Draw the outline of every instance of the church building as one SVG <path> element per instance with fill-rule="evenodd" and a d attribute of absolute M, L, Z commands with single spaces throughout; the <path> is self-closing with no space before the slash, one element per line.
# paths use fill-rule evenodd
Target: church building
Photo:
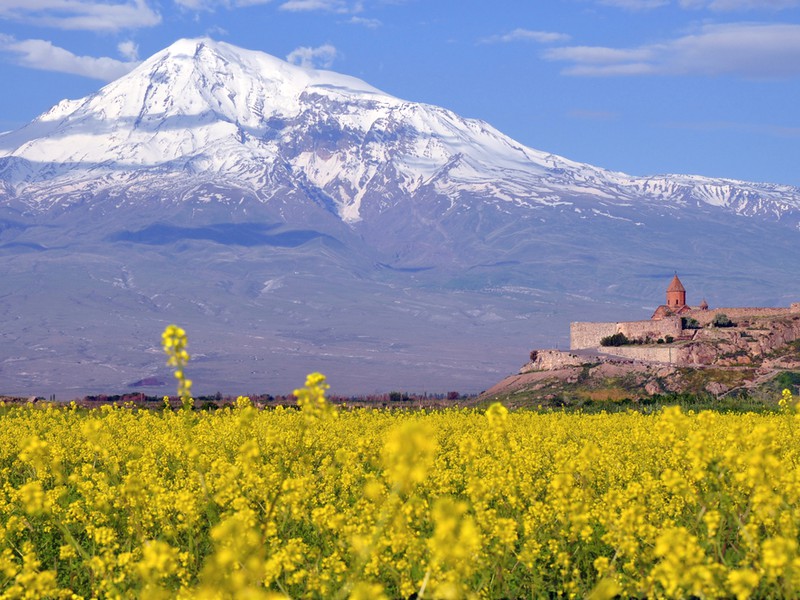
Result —
<path fill-rule="evenodd" d="M 666 304 L 658 306 L 651 318 L 653 320 L 659 320 L 671 316 L 678 316 L 692 310 L 708 310 L 708 305 L 704 298 L 700 305 L 696 307 L 689 306 L 686 302 L 686 291 L 676 272 L 666 291 Z"/>

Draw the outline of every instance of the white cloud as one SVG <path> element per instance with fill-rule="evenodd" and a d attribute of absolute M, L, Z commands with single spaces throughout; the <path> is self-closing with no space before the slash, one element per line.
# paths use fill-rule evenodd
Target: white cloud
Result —
<path fill-rule="evenodd" d="M 664 123 L 664 127 L 675 129 L 683 129 L 699 131 L 733 131 L 784 138 L 800 138 L 800 127 L 757 123 L 748 123 L 724 121 L 717 121 L 713 122 L 692 122 Z"/>
<path fill-rule="evenodd" d="M 289 0 L 280 6 L 281 10 L 296 12 L 321 10 L 324 11 L 342 13 L 352 12 L 347 3 L 342 0 Z"/>
<path fill-rule="evenodd" d="M 800 76 L 800 25 L 771 23 L 732 23 L 720 25 L 704 25 L 697 32 L 662 43 L 625 49 L 593 46 L 578 46 L 555 48 L 545 51 L 544 56 L 547 60 L 571 62 L 562 72 L 567 75 L 590 76 L 638 75 L 649 74 L 676 75 L 732 75 L 753 78 L 782 78 Z"/>
<path fill-rule="evenodd" d="M 539 43 L 548 43 L 563 42 L 570 39 L 569 35 L 561 33 L 545 31 L 530 30 L 521 28 L 517 28 L 512 31 L 505 34 L 495 35 L 484 38 L 480 41 L 483 43 L 507 43 L 519 41 L 531 41 Z"/>
<path fill-rule="evenodd" d="M 287 55 L 286 60 L 291 63 L 308 68 L 330 68 L 338 54 L 338 52 L 334 46 L 330 44 L 325 44 L 316 48 L 306 47 L 299 47 Z"/>
<path fill-rule="evenodd" d="M 228 30 L 217 25 L 209 27 L 206 31 L 206 37 L 218 38 L 228 36 L 229 34 Z"/>
<path fill-rule="evenodd" d="M 215 2 L 215 0 L 174 0 L 177 5 L 188 10 L 199 11 L 203 10 L 208 11 L 214 10 L 218 4 L 225 4 L 223 3 Z"/>
<path fill-rule="evenodd" d="M 633 49 L 620 49 L 604 47 L 586 46 L 573 46 L 549 49 L 546 53 L 546 57 L 552 60 L 564 60 L 582 64 L 598 65 L 623 64 L 651 60 L 656 56 L 656 46 L 652 46 Z"/>
<path fill-rule="evenodd" d="M 124 75 L 136 67 L 139 63 L 135 61 L 124 62 L 108 57 L 100 57 L 78 56 L 65 49 L 55 46 L 49 41 L 36 39 L 18 40 L 8 35 L 0 35 L 0 52 L 11 54 L 16 64 L 35 69 L 74 74 L 104 81 L 111 81 Z"/>
<path fill-rule="evenodd" d="M 185 9 L 196 11 L 213 11 L 220 7 L 229 9 L 268 4 L 273 0 L 174 0 L 174 3 Z"/>
<path fill-rule="evenodd" d="M 130 61 L 138 61 L 138 45 L 132 41 L 129 40 L 118 43 L 118 49 L 122 57 Z"/>
<path fill-rule="evenodd" d="M 126 0 L 122 2 L 111 2 L 99 0 L 0 0 L 0 18 L 68 30 L 116 31 L 120 30 L 154 26 L 161 22 L 161 16 L 150 7 L 146 0 Z"/>
<path fill-rule="evenodd" d="M 800 0 L 680 0 L 680 5 L 684 8 L 707 8 L 711 10 L 718 11 L 757 10 L 780 10 L 800 6 Z"/>
<path fill-rule="evenodd" d="M 367 18 L 356 16 L 352 16 L 347 22 L 351 24 L 360 25 L 371 29 L 375 29 L 383 25 L 380 20 L 373 18 Z"/>
<path fill-rule="evenodd" d="M 762 10 L 780 10 L 800 6 L 800 0 L 677 0 L 677 4 L 683 9 L 707 9 L 720 12 L 727 11 Z M 597 4 L 621 8 L 633 11 L 639 11 L 648 10 L 671 4 L 673 0 L 594 0 Z"/>
<path fill-rule="evenodd" d="M 278 8 L 283 11 L 296 12 L 302 12 L 321 11 L 355 15 L 364 11 L 364 5 L 362 1 L 346 0 L 283 0 Z M 268 4 L 275 0 L 171 0 L 180 7 L 193 11 L 213 11 L 219 8 L 231 9 Z M 354 18 L 351 23 L 364 25 L 370 27 L 376 27 L 382 25 L 378 19 Z"/>
<path fill-rule="evenodd" d="M 669 4 L 670 0 L 598 0 L 598 3 L 602 5 L 618 7 L 630 10 L 647 10 L 659 7 L 664 5 Z"/>

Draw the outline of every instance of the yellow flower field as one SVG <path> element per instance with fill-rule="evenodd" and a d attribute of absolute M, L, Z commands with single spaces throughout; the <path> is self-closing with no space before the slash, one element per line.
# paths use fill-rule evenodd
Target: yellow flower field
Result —
<path fill-rule="evenodd" d="M 497 404 L 485 412 L 453 409 L 436 412 L 334 410 L 324 400 L 324 378 L 314 375 L 298 395 L 303 409 L 256 410 L 242 397 L 235 408 L 213 412 L 140 410 L 108 407 L 87 411 L 71 408 L 3 407 L 0 411 L 0 588 L 3 597 L 380 598 L 542 597 L 554 592 L 569 597 L 657 596 L 668 597 L 796 597 L 800 586 L 800 419 L 789 411 L 772 415 L 663 412 L 586 415 L 554 412 L 508 412 Z"/>

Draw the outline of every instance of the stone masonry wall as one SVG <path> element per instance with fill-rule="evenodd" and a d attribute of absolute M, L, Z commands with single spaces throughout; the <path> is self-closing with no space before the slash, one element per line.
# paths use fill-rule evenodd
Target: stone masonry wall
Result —
<path fill-rule="evenodd" d="M 789 308 L 738 307 L 691 311 L 681 316 L 695 318 L 704 328 L 697 330 L 681 330 L 681 317 L 673 316 L 658 320 L 623 322 L 572 322 L 570 332 L 570 350 L 596 350 L 600 354 L 632 360 L 673 364 L 702 365 L 719 364 L 723 366 L 750 364 L 753 356 L 762 357 L 796 339 L 800 339 L 800 303 L 793 303 Z M 653 342 L 669 336 L 682 342 L 677 345 L 632 345 L 620 347 L 600 347 L 601 338 L 620 333 L 632 340 L 643 340 L 648 338 Z M 530 363 L 531 368 L 542 369 L 567 366 L 586 359 L 586 355 L 553 352 L 541 356 L 537 365 Z M 706 327 L 718 313 L 724 313 L 735 322 L 744 323 L 742 328 L 710 328 Z M 743 329 L 744 325 L 757 325 L 759 318 L 764 319 L 760 326 Z"/>
<path fill-rule="evenodd" d="M 660 338 L 664 338 L 669 335 L 676 338 L 682 334 L 681 321 L 679 317 L 669 317 L 657 321 L 649 320 L 645 321 L 623 322 L 617 323 L 617 331 L 626 335 L 629 339 L 633 340 L 650 338 L 655 341 Z"/>
<path fill-rule="evenodd" d="M 606 347 L 601 350 L 603 354 L 606 354 L 634 360 L 638 360 L 652 362 L 659 362 L 675 364 L 681 361 L 681 354 L 678 348 L 662 346 L 657 347 L 627 346 L 619 347 Z"/>
<path fill-rule="evenodd" d="M 800 303 L 794 303 L 788 308 L 739 307 L 725 308 L 717 308 L 706 310 L 692 310 L 682 316 L 694 318 L 702 325 L 706 325 L 710 323 L 718 313 L 723 313 L 734 321 L 739 318 L 746 317 L 771 317 L 794 316 L 800 314 Z"/>
<path fill-rule="evenodd" d="M 585 358 L 580 357 L 574 354 L 557 350 L 540 350 L 536 351 L 536 358 L 522 368 L 521 373 L 544 370 L 556 370 L 574 366 L 579 366 L 585 362 Z"/>
<path fill-rule="evenodd" d="M 600 339 L 617 333 L 617 324 L 610 322 L 606 323 L 602 322 L 572 322 L 570 325 L 570 349 L 573 350 L 600 347 Z"/>
<path fill-rule="evenodd" d="M 670 317 L 660 320 L 635 321 L 631 322 L 572 322 L 570 328 L 570 350 L 594 348 L 600 347 L 600 339 L 618 333 L 622 333 L 630 339 L 644 339 L 650 337 L 653 341 L 670 335 L 675 338 L 681 335 L 681 322 L 679 317 Z"/>
<path fill-rule="evenodd" d="M 599 347 L 601 338 L 618 333 L 623 333 L 630 339 L 644 339 L 649 337 L 654 340 L 664 338 L 668 335 L 676 338 L 682 335 L 681 322 L 681 317 L 669 317 L 659 320 L 654 320 L 623 322 L 573 322 L 570 326 L 570 350 L 595 348 Z M 784 317 L 800 315 L 800 303 L 793 303 L 789 308 L 742 307 L 718 308 L 711 310 L 693 310 L 683 314 L 683 317 L 690 317 L 696 319 L 701 326 L 708 325 L 718 313 L 723 313 L 734 321 L 747 317 Z"/>

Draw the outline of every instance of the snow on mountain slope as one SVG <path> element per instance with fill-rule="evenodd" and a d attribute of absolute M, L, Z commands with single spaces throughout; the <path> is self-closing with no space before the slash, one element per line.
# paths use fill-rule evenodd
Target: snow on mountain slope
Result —
<path fill-rule="evenodd" d="M 265 201 L 292 190 L 317 199 L 348 224 L 363 220 L 365 201 L 377 212 L 428 189 L 458 205 L 468 196 L 507 210 L 559 205 L 590 209 L 596 204 L 663 210 L 689 205 L 703 205 L 750 216 L 778 218 L 800 211 L 800 192 L 797 188 L 686 176 L 634 177 L 597 168 L 523 146 L 481 121 L 462 118 L 443 108 L 399 100 L 353 77 L 295 66 L 270 56 L 208 39 L 181 40 L 142 63 L 137 69 L 84 99 L 63 101 L 22 129 L 0 135 L 0 179 L 12 188 L 11 196 L 33 211 L 67 206 L 108 191 L 122 203 L 136 203 L 139 195 L 149 192 L 181 202 L 191 197 L 199 182 L 215 182 Z"/>
<path fill-rule="evenodd" d="M 21 130 L 0 137 L 0 148 L 9 154 L 35 162 L 102 163 L 111 160 L 127 166 L 152 166 L 193 154 L 230 137 L 241 141 L 248 136 L 265 135 L 271 117 L 291 118 L 300 111 L 299 96 L 307 90 L 338 90 L 353 98 L 367 98 L 380 93 L 359 80 L 329 72 L 299 68 L 262 53 L 248 51 L 208 40 L 181 40 L 147 60 L 132 72 L 83 100 L 64 100 Z"/>

